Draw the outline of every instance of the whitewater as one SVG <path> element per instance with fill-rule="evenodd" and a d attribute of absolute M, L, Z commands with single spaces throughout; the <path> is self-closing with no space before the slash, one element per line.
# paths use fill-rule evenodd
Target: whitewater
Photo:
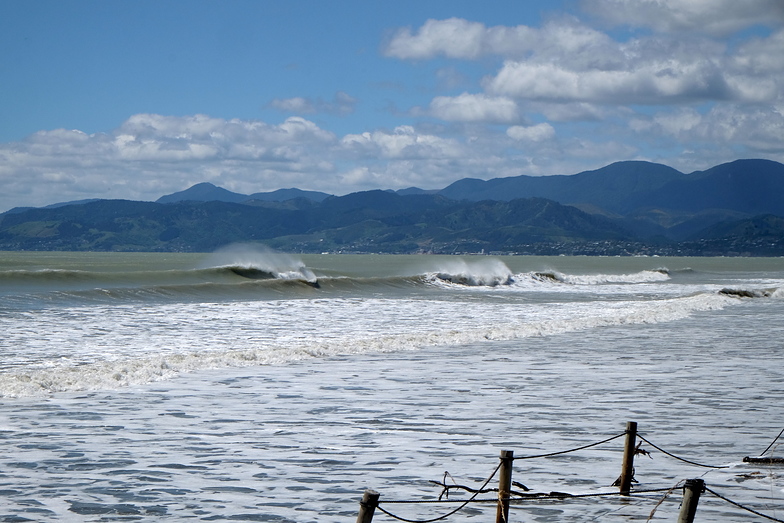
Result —
<path fill-rule="evenodd" d="M 774 438 L 784 426 L 784 259 L 313 255 L 294 256 L 247 246 L 234 246 L 213 254 L 0 252 L 0 491 L 4 498 L 0 521 L 343 521 L 355 518 L 364 489 L 379 490 L 383 508 L 412 520 L 432 519 L 456 508 L 449 504 L 384 504 L 384 500 L 437 500 L 442 479 L 478 488 L 495 468 L 502 449 L 523 457 L 578 447 L 624 432 L 626 421 L 637 421 L 642 435 L 664 450 L 712 467 L 696 467 L 643 444 L 635 472 L 637 496 L 536 501 L 513 505 L 509 521 L 630 521 L 643 519 L 675 521 L 680 500 L 679 481 L 700 477 L 713 489 L 761 513 L 784 518 L 782 466 L 743 463 L 744 456 L 784 455 Z M 585 450 L 541 459 L 515 461 L 514 478 L 535 492 L 604 493 L 620 473 L 621 439 Z M 698 510 L 704 521 L 739 521 L 758 516 L 706 494 Z M 495 506 L 472 503 L 447 520 L 478 521 L 493 517 Z M 373 521 L 393 521 L 378 512 Z M 468 497 L 452 491 L 450 500 Z"/>

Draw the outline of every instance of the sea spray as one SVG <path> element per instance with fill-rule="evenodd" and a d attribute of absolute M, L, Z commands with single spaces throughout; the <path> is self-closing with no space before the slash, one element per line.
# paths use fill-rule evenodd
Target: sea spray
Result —
<path fill-rule="evenodd" d="M 284 279 L 301 279 L 313 283 L 317 282 L 317 277 L 300 259 L 292 255 L 275 251 L 263 245 L 240 243 L 229 245 L 218 250 L 208 257 L 202 264 L 202 268 L 229 268 L 237 275 L 253 279 L 279 278 Z"/>
<path fill-rule="evenodd" d="M 494 258 L 480 258 L 468 260 L 461 258 L 450 260 L 443 260 L 439 262 L 439 267 L 434 271 L 429 271 L 428 275 L 431 279 L 449 283 L 470 286 L 488 286 L 507 285 L 512 282 L 512 271 L 501 260 Z"/>

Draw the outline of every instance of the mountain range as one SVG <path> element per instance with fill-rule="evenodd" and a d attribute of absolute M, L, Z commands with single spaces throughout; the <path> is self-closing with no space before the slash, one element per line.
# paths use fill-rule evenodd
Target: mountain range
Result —
<path fill-rule="evenodd" d="M 754 159 L 735 161 L 687 174 L 660 164 L 638 161 L 617 162 L 600 169 L 571 175 L 523 176 L 486 180 L 462 179 L 436 192 L 412 188 L 396 191 L 369 191 L 340 196 L 294 188 L 244 195 L 205 182 L 149 202 L 118 200 L 87 200 L 57 204 L 42 208 L 16 208 L 0 215 L 0 250 L 29 250 L 211 251 L 229 242 L 261 242 L 278 249 L 299 252 L 494 252 L 540 254 L 784 255 L 784 165 L 774 161 Z"/>

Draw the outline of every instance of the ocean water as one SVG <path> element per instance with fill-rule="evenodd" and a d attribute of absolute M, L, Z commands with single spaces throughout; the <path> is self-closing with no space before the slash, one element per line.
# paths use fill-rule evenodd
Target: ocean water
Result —
<path fill-rule="evenodd" d="M 355 520 L 364 489 L 381 492 L 381 508 L 410 520 L 432 519 L 458 508 L 454 503 L 392 503 L 396 501 L 437 501 L 442 489 L 433 481 L 479 488 L 497 467 L 500 450 L 515 451 L 513 480 L 539 493 L 602 494 L 618 490 L 610 486 L 620 473 L 623 438 L 577 452 L 535 459 L 525 457 L 581 447 L 623 433 L 627 421 L 637 421 L 640 434 L 661 449 L 709 468 L 680 461 L 643 442 L 641 448 L 651 454 L 636 456 L 634 495 L 513 502 L 509 521 L 676 521 L 683 479 L 702 478 L 711 490 L 758 512 L 784 520 L 784 466 L 743 463 L 743 456 L 784 456 L 783 440 L 774 441 L 784 425 L 784 259 L 381 256 L 335 255 L 291 256 L 238 246 L 212 255 L 101 253 L 0 253 L 0 521 L 230 521 L 333 522 Z M 764 521 L 707 492 L 701 497 L 697 521 Z M 492 521 L 496 506 L 472 502 L 447 521 Z M 452 489 L 449 502 L 469 497 Z M 394 521 L 378 510 L 373 521 Z"/>

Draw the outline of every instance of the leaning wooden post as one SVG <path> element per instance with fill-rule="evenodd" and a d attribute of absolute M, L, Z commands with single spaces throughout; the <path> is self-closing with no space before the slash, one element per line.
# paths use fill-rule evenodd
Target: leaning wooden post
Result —
<path fill-rule="evenodd" d="M 377 507 L 380 494 L 373 490 L 366 490 L 360 503 L 360 507 L 357 520 L 357 523 L 371 523 L 376 506 Z"/>
<path fill-rule="evenodd" d="M 627 422 L 625 444 L 623 457 L 622 468 L 619 484 L 621 495 L 629 495 L 631 488 L 632 481 L 634 473 L 634 454 L 636 442 L 637 430 L 637 422 Z"/>
<path fill-rule="evenodd" d="M 700 479 L 689 479 L 685 482 L 682 501 L 677 523 L 693 523 L 700 495 L 704 489 L 704 480 Z"/>
<path fill-rule="evenodd" d="M 511 494 L 512 470 L 514 455 L 514 451 L 501 451 L 500 455 L 501 463 L 499 470 L 499 480 L 498 503 L 497 508 L 496 523 L 508 523 L 509 499 Z"/>

